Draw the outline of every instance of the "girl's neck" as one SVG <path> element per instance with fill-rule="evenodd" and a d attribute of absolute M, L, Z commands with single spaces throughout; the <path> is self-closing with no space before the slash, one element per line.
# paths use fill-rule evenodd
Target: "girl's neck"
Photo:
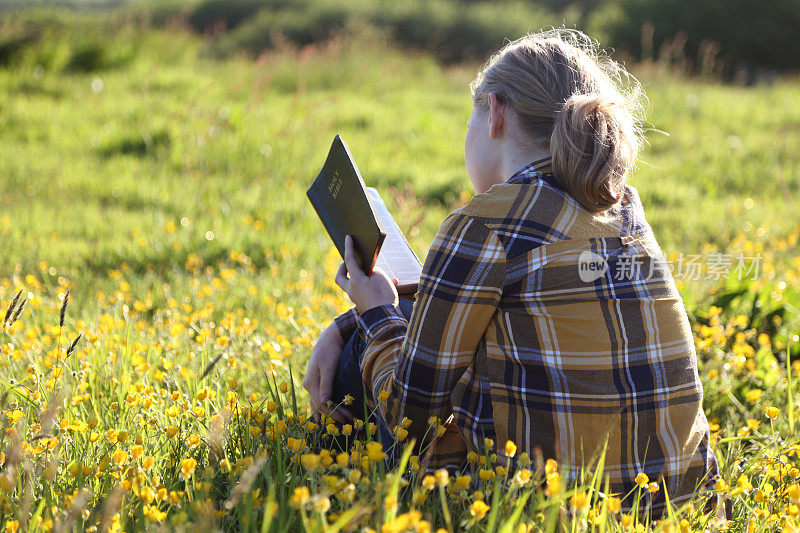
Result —
<path fill-rule="evenodd" d="M 500 182 L 504 182 L 518 171 L 532 162 L 540 160 L 551 156 L 549 148 L 545 146 L 532 144 L 524 148 L 514 146 L 507 149 L 503 155 L 500 168 L 502 179 Z"/>

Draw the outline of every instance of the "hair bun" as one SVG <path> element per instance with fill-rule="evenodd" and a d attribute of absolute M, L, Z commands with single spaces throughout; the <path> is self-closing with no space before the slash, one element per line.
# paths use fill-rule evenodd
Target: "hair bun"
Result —
<path fill-rule="evenodd" d="M 562 109 L 556 114 L 551 143 L 554 173 L 559 182 L 583 207 L 591 212 L 604 211 L 617 203 L 623 198 L 625 177 L 635 155 L 630 148 L 633 131 L 621 118 L 625 118 L 626 111 L 613 100 L 598 92 L 590 93 L 575 93 L 565 100 Z"/>
<path fill-rule="evenodd" d="M 575 118 L 590 118 L 600 114 L 613 118 L 613 109 L 616 103 L 612 100 L 597 92 L 587 94 L 585 93 L 575 93 L 565 100 L 559 114 L 566 113 Z"/>

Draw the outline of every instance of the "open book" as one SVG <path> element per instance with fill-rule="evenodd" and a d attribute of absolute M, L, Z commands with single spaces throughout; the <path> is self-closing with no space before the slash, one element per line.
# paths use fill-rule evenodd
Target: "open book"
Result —
<path fill-rule="evenodd" d="M 416 293 L 421 273 L 422 265 L 375 188 L 366 187 L 347 146 L 337 134 L 323 167 L 307 192 L 310 201 L 342 257 L 345 249 L 344 241 L 346 234 L 354 237 L 354 246 L 360 267 L 368 276 L 376 265 L 389 276 L 399 279 L 398 293 L 407 296 Z"/>

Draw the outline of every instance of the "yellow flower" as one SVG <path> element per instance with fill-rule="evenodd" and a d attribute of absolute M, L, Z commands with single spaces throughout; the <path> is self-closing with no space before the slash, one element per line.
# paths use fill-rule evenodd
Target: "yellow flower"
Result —
<path fill-rule="evenodd" d="M 558 466 L 557 462 L 553 459 L 548 459 L 546 462 L 545 466 L 545 470 L 546 474 L 550 474 L 558 471 Z"/>
<path fill-rule="evenodd" d="M 754 496 L 754 500 L 758 503 L 764 503 L 768 501 L 769 499 L 769 492 L 766 491 L 761 489 L 757 489 Z"/>
<path fill-rule="evenodd" d="M 306 444 L 304 439 L 295 439 L 290 436 L 287 440 L 287 444 L 290 450 L 294 452 L 297 452 L 304 448 L 305 448 Z"/>
<path fill-rule="evenodd" d="M 142 467 L 146 470 L 148 470 L 154 466 L 154 459 L 152 456 L 148 456 L 143 458 L 142 463 Z"/>
<path fill-rule="evenodd" d="M 131 457 L 135 459 L 141 456 L 143 452 L 143 446 L 137 444 L 130 447 Z"/>
<path fill-rule="evenodd" d="M 751 403 L 757 403 L 761 398 L 762 394 L 762 390 L 758 389 L 753 389 L 749 391 L 745 394 L 746 400 Z"/>
<path fill-rule="evenodd" d="M 349 394 L 348 394 L 344 397 L 343 401 L 344 405 L 349 406 L 354 402 L 354 397 Z"/>
<path fill-rule="evenodd" d="M 461 489 L 467 489 L 470 485 L 471 481 L 471 477 L 468 475 L 463 475 L 456 477 L 455 482 L 457 487 Z"/>
<path fill-rule="evenodd" d="M 770 336 L 765 333 L 760 333 L 757 339 L 759 345 L 764 346 L 770 346 L 771 342 L 769 337 Z"/>
<path fill-rule="evenodd" d="M 716 482 L 714 487 L 716 492 L 720 494 L 725 493 L 728 489 L 729 488 L 726 482 L 721 478 L 716 481 Z"/>
<path fill-rule="evenodd" d="M 124 464 L 127 460 L 127 452 L 119 449 L 114 452 L 113 457 L 115 463 L 119 465 L 120 465 Z"/>
<path fill-rule="evenodd" d="M 323 496 L 321 497 L 315 497 L 314 501 L 312 502 L 312 506 L 314 510 L 318 512 L 325 513 L 330 509 L 331 505 L 330 498 Z"/>
<path fill-rule="evenodd" d="M 294 508 L 297 509 L 306 504 L 310 499 L 310 493 L 308 488 L 304 486 L 296 487 L 289 501 L 290 505 Z"/>
<path fill-rule="evenodd" d="M 166 434 L 168 438 L 172 438 L 173 437 L 178 433 L 179 429 L 178 427 L 173 425 L 174 426 L 169 426 L 166 431 Z"/>
<path fill-rule="evenodd" d="M 635 480 L 639 487 L 644 488 L 646 487 L 649 482 L 649 477 L 643 472 L 641 472 L 636 476 Z"/>
<path fill-rule="evenodd" d="M 321 458 L 318 454 L 302 454 L 300 459 L 303 467 L 311 471 L 315 471 L 320 466 Z"/>
<path fill-rule="evenodd" d="M 516 454 L 517 448 L 516 444 L 512 441 L 508 439 L 505 445 L 505 452 L 506 456 L 511 457 L 512 457 Z"/>
<path fill-rule="evenodd" d="M 737 487 L 742 491 L 748 491 L 753 489 L 752 485 L 745 474 L 741 474 L 737 480 Z"/>
<path fill-rule="evenodd" d="M 521 469 L 515 474 L 514 478 L 517 483 L 521 486 L 523 486 L 528 483 L 530 479 L 532 474 L 530 470 L 526 469 Z"/>
<path fill-rule="evenodd" d="M 336 461 L 337 465 L 341 468 L 345 468 L 349 463 L 349 458 L 350 460 L 349 454 L 345 452 L 340 452 L 336 457 Z"/>
<path fill-rule="evenodd" d="M 347 478 L 350 483 L 354 484 L 358 483 L 361 479 L 363 473 L 359 470 L 351 470 L 348 474 Z"/>
<path fill-rule="evenodd" d="M 590 500 L 588 496 L 585 492 L 581 491 L 575 494 L 571 499 L 570 503 L 572 507 L 575 511 L 579 513 L 583 513 L 587 511 L 590 505 Z"/>
<path fill-rule="evenodd" d="M 6 533 L 16 533 L 19 529 L 20 524 L 18 520 L 8 520 L 5 525 L 5 529 Z"/>
<path fill-rule="evenodd" d="M 620 512 L 621 508 L 621 502 L 620 498 L 616 497 L 609 497 L 607 501 L 607 508 L 610 514 L 616 514 Z"/>
<path fill-rule="evenodd" d="M 561 484 L 560 475 L 556 472 L 547 475 L 546 480 L 547 482 L 545 492 L 546 495 L 551 497 L 559 493 L 561 488 Z"/>
<path fill-rule="evenodd" d="M 631 526 L 633 522 L 633 518 L 631 515 L 627 514 L 622 514 L 621 517 L 621 521 L 620 519 L 621 524 L 626 530 L 631 527 Z"/>
<path fill-rule="evenodd" d="M 436 470 L 434 475 L 436 483 L 439 487 L 444 487 L 448 485 L 449 481 L 449 472 L 445 469 Z"/>
<path fill-rule="evenodd" d="M 383 390 L 378 394 L 379 401 L 384 402 L 388 399 L 389 395 L 389 392 L 385 390 Z"/>
<path fill-rule="evenodd" d="M 422 482 L 422 486 L 428 490 L 433 490 L 436 484 L 436 480 L 434 476 L 430 475 L 426 475 L 423 479 Z"/>
<path fill-rule="evenodd" d="M 197 464 L 196 460 L 192 458 L 186 458 L 181 461 L 181 478 L 185 480 L 189 478 L 193 474 Z"/>
<path fill-rule="evenodd" d="M 382 445 L 378 442 L 369 442 L 366 446 L 367 450 L 366 450 L 369 460 L 376 462 L 383 460 L 385 458 L 385 454 L 383 451 Z"/>
<path fill-rule="evenodd" d="M 789 497 L 792 501 L 796 502 L 800 501 L 800 485 L 795 483 L 786 488 Z"/>
<path fill-rule="evenodd" d="M 766 414 L 767 418 L 773 420 L 778 417 L 780 413 L 780 409 L 778 407 L 772 406 L 768 406 L 766 409 Z"/>
<path fill-rule="evenodd" d="M 484 502 L 479 500 L 472 503 L 469 508 L 470 514 L 475 517 L 476 520 L 482 520 L 491 507 Z"/>
<path fill-rule="evenodd" d="M 384 508 L 386 512 L 393 513 L 397 511 L 398 502 L 396 498 L 392 496 L 386 496 L 384 502 Z"/>
<path fill-rule="evenodd" d="M 647 487 L 648 492 L 653 493 L 658 492 L 659 488 L 659 484 L 656 482 L 650 482 Z"/>
<path fill-rule="evenodd" d="M 141 488 L 140 493 L 140 497 L 145 503 L 150 504 L 155 500 L 156 494 L 154 490 L 148 486 L 146 486 Z"/>
<path fill-rule="evenodd" d="M 0 474 L 0 488 L 4 491 L 9 492 L 15 488 L 17 480 L 16 473 L 16 469 L 12 467 L 13 468 L 7 468 L 2 472 Z"/>

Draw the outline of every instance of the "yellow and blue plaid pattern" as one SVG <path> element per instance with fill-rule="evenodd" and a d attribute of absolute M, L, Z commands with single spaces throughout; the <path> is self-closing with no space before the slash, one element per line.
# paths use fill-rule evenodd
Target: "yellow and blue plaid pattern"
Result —
<path fill-rule="evenodd" d="M 699 484 L 708 488 L 718 475 L 715 457 L 709 446 L 709 428 L 702 407 L 703 393 L 697 370 L 692 333 L 682 301 L 644 214 L 636 189 L 627 185 L 624 201 L 608 211 L 594 215 L 581 208 L 558 184 L 548 158 L 531 164 L 447 216 L 428 252 L 410 322 L 392 305 L 376 307 L 358 315 L 353 309 L 335 319 L 344 336 L 357 327 L 368 343 L 360 363 L 371 407 L 381 391 L 389 393 L 377 410 L 390 429 L 406 417 L 412 420 L 408 435 L 430 442 L 429 417 L 450 420 L 449 431 L 430 445 L 424 463 L 428 469 L 462 467 L 468 450 L 482 452 L 485 437 L 498 443 L 498 457 L 513 464 L 515 460 L 504 457 L 502 444 L 511 439 L 521 452 L 558 460 L 562 474 L 576 478 L 582 465 L 595 460 L 607 441 L 603 474 L 609 478 L 611 491 L 622 496 L 635 489 L 637 473 L 643 472 L 662 487 L 650 500 L 651 509 L 662 508 L 664 489 L 673 503 L 685 502 Z"/>

